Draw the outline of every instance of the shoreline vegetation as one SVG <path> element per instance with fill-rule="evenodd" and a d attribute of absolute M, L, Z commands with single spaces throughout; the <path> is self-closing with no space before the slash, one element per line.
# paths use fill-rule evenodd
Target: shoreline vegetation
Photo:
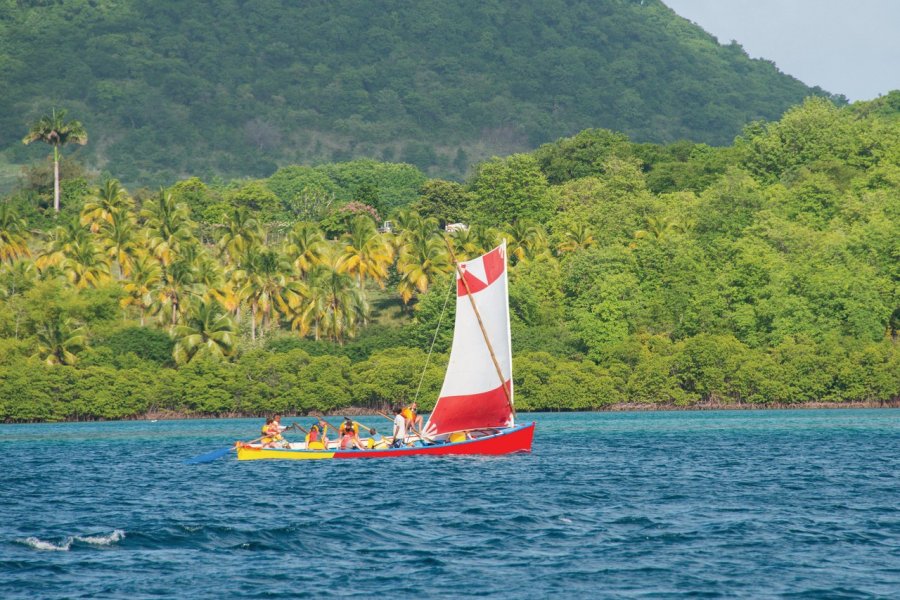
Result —
<path fill-rule="evenodd" d="M 758 404 L 710 402 L 687 405 L 622 402 L 591 409 L 546 409 L 523 411 L 533 414 L 547 414 L 569 412 L 692 412 L 715 411 L 795 410 L 838 409 L 900 409 L 900 399 L 883 401 L 819 402 Z M 160 411 L 116 419 L 65 419 L 54 421 L 37 420 L 33 421 L 4 422 L 5 425 L 22 424 L 61 423 L 85 423 L 115 421 L 156 421 L 189 420 L 244 419 L 264 418 L 271 413 L 239 413 L 211 414 L 174 411 Z M 377 409 L 350 406 L 343 410 L 313 411 L 306 414 L 288 414 L 284 417 L 285 421 L 319 417 L 381 417 L 380 413 L 389 414 L 390 405 Z"/>
<path fill-rule="evenodd" d="M 91 180 L 65 162 L 52 117 L 35 122 L 28 137 L 45 140 L 60 159 L 60 211 L 56 213 L 56 169 L 28 181 L 0 203 L 0 422 L 120 419 L 146 414 L 213 415 L 311 414 L 410 402 L 415 397 L 427 412 L 442 386 L 455 316 L 453 255 L 464 261 L 507 242 L 516 406 L 519 411 L 802 406 L 813 401 L 828 406 L 895 405 L 900 394 L 900 90 L 878 99 L 842 107 L 815 97 L 788 111 L 777 123 L 751 123 L 729 148 L 682 142 L 665 145 L 634 143 L 621 133 L 590 129 L 534 150 L 478 164 L 465 183 L 431 179 L 411 165 L 368 160 L 324 165 L 282 167 L 266 179 L 209 183 L 193 177 L 159 190 L 129 190 L 108 174 Z"/>

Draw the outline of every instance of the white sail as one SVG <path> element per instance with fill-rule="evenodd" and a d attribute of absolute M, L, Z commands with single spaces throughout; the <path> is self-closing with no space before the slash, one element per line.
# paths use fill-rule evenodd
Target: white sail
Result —
<path fill-rule="evenodd" d="M 454 335 L 448 366 L 438 401 L 425 428 L 425 433 L 432 436 L 455 431 L 512 426 L 514 422 L 511 345 L 508 300 L 508 283 L 506 259 L 506 247 L 505 243 L 480 257 L 459 264 L 465 281 L 457 274 L 457 299 Z"/>

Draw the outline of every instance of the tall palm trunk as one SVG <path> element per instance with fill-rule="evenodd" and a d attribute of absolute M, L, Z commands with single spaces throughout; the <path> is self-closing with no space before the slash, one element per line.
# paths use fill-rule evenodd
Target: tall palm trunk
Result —
<path fill-rule="evenodd" d="M 54 145 L 54 211 L 58 214 L 60 210 L 60 188 L 59 165 L 59 154 L 58 145 Z"/>

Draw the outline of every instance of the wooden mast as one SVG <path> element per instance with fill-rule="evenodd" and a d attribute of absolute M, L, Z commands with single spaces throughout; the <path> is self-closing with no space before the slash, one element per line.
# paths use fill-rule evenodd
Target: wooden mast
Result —
<path fill-rule="evenodd" d="M 516 413 L 512 398 L 498 361 L 489 338 L 468 283 L 456 257 L 449 239 L 443 235 L 444 240 L 457 273 L 465 289 L 478 323 L 500 381 L 510 408 L 513 417 L 515 419 Z M 504 269 L 508 268 L 505 263 Z M 504 263 L 506 258 L 504 255 Z"/>

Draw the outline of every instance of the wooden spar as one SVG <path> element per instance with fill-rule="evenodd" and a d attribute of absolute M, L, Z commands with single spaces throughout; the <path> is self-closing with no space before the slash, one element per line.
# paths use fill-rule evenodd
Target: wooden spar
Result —
<path fill-rule="evenodd" d="M 508 388 L 500 366 L 496 356 L 472 294 L 449 240 L 446 236 L 442 236 L 448 248 L 449 253 L 458 275 L 463 284 L 490 354 L 494 366 L 499 378 L 510 408 L 514 419 L 516 414 L 510 391 Z M 504 266 L 505 270 L 508 267 Z"/>

